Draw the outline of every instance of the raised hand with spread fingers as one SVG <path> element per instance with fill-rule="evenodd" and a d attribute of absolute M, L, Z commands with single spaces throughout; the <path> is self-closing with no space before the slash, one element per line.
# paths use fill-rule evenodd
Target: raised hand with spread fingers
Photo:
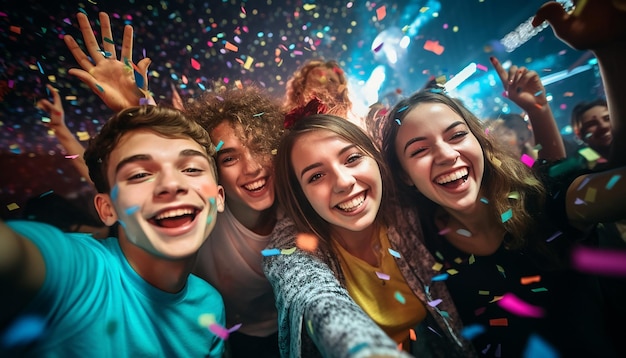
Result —
<path fill-rule="evenodd" d="M 154 102 L 148 90 L 147 70 L 151 62 L 149 58 L 142 59 L 135 65 L 132 60 L 133 42 L 133 29 L 131 25 L 125 25 L 121 51 L 121 55 L 118 60 L 115 42 L 112 36 L 111 23 L 108 15 L 102 11 L 99 15 L 102 38 L 102 48 L 97 41 L 87 16 L 80 12 L 76 15 L 80 28 L 87 53 L 83 51 L 74 38 L 70 35 L 64 35 L 64 41 L 81 68 L 73 68 L 69 70 L 70 74 L 78 78 L 92 89 L 103 101 L 111 109 L 116 112 L 125 108 L 141 104 Z"/>
<path fill-rule="evenodd" d="M 37 107 L 48 113 L 50 121 L 45 123 L 52 130 L 59 141 L 72 160 L 72 163 L 84 179 L 90 180 L 88 168 L 84 160 L 83 156 L 85 148 L 72 133 L 66 125 L 63 107 L 61 99 L 57 89 L 48 84 L 47 87 L 52 96 L 53 102 L 46 99 L 40 99 L 37 103 Z"/>

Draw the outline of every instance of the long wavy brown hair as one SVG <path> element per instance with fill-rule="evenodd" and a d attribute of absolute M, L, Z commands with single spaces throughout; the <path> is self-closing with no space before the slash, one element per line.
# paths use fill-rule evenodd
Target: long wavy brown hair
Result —
<path fill-rule="evenodd" d="M 382 150 L 393 175 L 399 196 L 409 200 L 404 200 L 403 205 L 416 205 L 416 200 L 425 198 L 414 186 L 408 186 L 403 180 L 404 170 L 401 165 L 395 149 L 396 136 L 402 129 L 402 122 L 407 113 L 422 103 L 439 103 L 447 106 L 465 120 L 471 133 L 476 137 L 483 151 L 485 163 L 485 171 L 483 175 L 482 188 L 490 188 L 482 191 L 489 204 L 490 215 L 500 224 L 501 214 L 512 208 L 513 216 L 502 225 L 512 238 L 506 245 L 510 249 L 525 247 L 527 242 L 525 235 L 533 229 L 535 221 L 531 214 L 527 209 L 527 201 L 534 197 L 542 203 L 546 194 L 546 190 L 531 169 L 491 140 L 484 131 L 481 121 L 458 101 L 440 92 L 426 91 L 420 91 L 396 104 L 387 115 L 387 119 L 383 128 Z M 518 200 L 509 198 L 510 192 L 516 192 L 520 195 Z M 435 203 L 426 198 L 427 203 Z"/>

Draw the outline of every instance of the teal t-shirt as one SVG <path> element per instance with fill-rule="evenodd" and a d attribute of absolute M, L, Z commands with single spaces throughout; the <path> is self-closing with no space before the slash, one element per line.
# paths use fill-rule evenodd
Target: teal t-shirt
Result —
<path fill-rule="evenodd" d="M 214 316 L 215 323 L 223 327 L 225 323 L 225 314 L 223 301 L 217 290 L 196 276 L 190 275 L 186 287 L 175 295 L 158 289 L 142 279 L 130 266 L 123 253 L 116 238 L 97 240 L 87 234 L 63 233 L 53 226 L 29 221 L 11 221 L 7 224 L 16 232 L 32 241 L 40 250 L 46 265 L 46 275 L 44 284 L 34 299 L 20 316 L 41 318 L 46 326 L 38 340 L 24 352 L 19 352 L 19 356 L 36 357 L 221 357 L 224 349 L 223 341 L 198 321 Z M 0 347 L 0 352 L 7 347 Z M 15 353 L 15 346 L 10 351 Z"/>

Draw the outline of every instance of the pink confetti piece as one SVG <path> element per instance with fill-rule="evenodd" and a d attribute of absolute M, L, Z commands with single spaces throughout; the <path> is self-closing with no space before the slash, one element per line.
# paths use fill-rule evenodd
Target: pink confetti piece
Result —
<path fill-rule="evenodd" d="M 531 168 L 532 168 L 535 162 L 535 159 L 530 156 L 526 154 L 523 154 L 520 159 L 522 163 Z"/>
<path fill-rule="evenodd" d="M 215 323 L 213 323 L 209 325 L 208 329 L 217 336 L 223 340 L 226 340 L 229 336 L 229 330 Z"/>
<path fill-rule="evenodd" d="M 451 229 L 449 228 L 445 228 L 441 230 L 437 233 L 440 235 L 445 235 L 451 232 Z"/>
<path fill-rule="evenodd" d="M 485 72 L 489 71 L 488 70 L 488 68 L 484 65 L 480 64 L 476 64 L 476 68 L 479 70 L 481 70 Z"/>
<path fill-rule="evenodd" d="M 439 44 L 439 41 L 435 41 L 427 40 L 425 43 L 423 48 L 428 51 L 432 52 L 438 55 L 441 55 L 444 51 L 444 47 Z"/>
<path fill-rule="evenodd" d="M 513 294 L 511 293 L 507 293 L 502 296 L 502 298 L 496 302 L 500 307 L 514 314 L 519 316 L 526 317 L 539 318 L 544 316 L 544 312 L 543 308 L 532 305 L 522 300 Z"/>
<path fill-rule="evenodd" d="M 384 5 L 380 7 L 376 10 L 377 20 L 379 21 L 383 20 L 386 16 L 386 8 Z"/>
<path fill-rule="evenodd" d="M 79 155 L 77 154 L 75 155 L 66 155 L 65 158 L 68 159 L 75 159 L 79 157 Z"/>
<path fill-rule="evenodd" d="M 201 65 L 196 59 L 192 58 L 191 59 L 191 64 L 192 68 L 194 68 L 196 70 L 200 70 L 201 66 Z"/>
<path fill-rule="evenodd" d="M 597 249 L 579 246 L 572 251 L 572 263 L 575 268 L 580 271 L 594 274 L 610 276 L 626 276 L 626 251 L 619 251 L 603 249 Z"/>
<path fill-rule="evenodd" d="M 390 276 L 386 274 L 380 272 L 376 272 L 377 277 L 382 280 L 390 280 Z"/>

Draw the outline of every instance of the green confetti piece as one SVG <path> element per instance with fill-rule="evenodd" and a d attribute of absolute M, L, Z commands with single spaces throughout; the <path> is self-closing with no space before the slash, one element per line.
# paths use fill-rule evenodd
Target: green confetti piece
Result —
<path fill-rule="evenodd" d="M 105 37 L 104 36 L 103 41 L 111 44 L 115 44 L 115 43 L 111 38 Z"/>
<path fill-rule="evenodd" d="M 547 292 L 548 290 L 546 288 L 543 287 L 539 288 L 535 288 L 530 290 L 535 293 L 538 292 Z"/>
<path fill-rule="evenodd" d="M 99 85 L 97 84 L 95 85 L 97 89 L 101 92 L 104 92 L 104 89 Z"/>

